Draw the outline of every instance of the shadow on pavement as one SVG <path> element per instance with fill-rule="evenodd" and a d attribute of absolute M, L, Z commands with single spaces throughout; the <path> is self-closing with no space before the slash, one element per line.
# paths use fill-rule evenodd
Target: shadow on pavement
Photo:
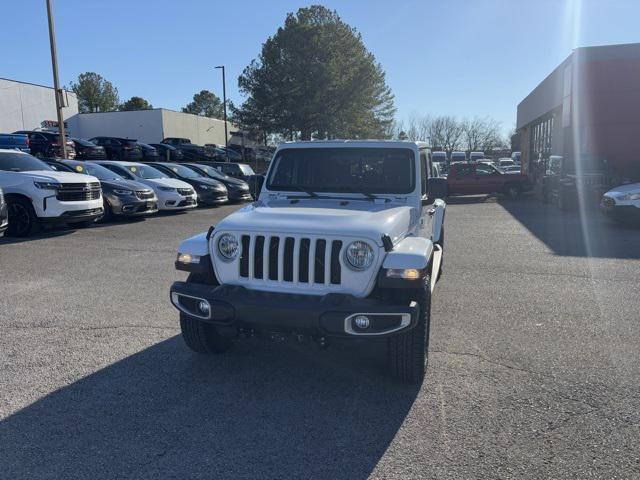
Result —
<path fill-rule="evenodd" d="M 322 352 L 314 348 L 252 340 L 241 342 L 234 351 L 221 356 L 205 357 L 188 352 L 180 337 L 173 337 L 122 360 L 41 399 L 0 422 L 0 478 L 93 478 L 316 478 L 351 479 L 366 478 L 372 471 L 396 434 L 417 396 L 418 388 L 394 384 L 385 376 L 383 351 L 377 347 Z"/>
<path fill-rule="evenodd" d="M 577 211 L 567 212 L 559 210 L 556 206 L 548 205 L 532 198 L 511 200 L 500 198 L 498 203 L 533 234 L 550 248 L 556 255 L 567 256 L 633 259 L 640 259 L 640 229 L 615 223 L 605 217 L 595 208 L 584 210 L 582 214 Z"/>
<path fill-rule="evenodd" d="M 29 237 L 10 237 L 5 235 L 0 237 L 0 245 L 5 244 L 16 244 L 49 239 L 49 238 L 65 236 L 71 234 L 77 230 L 75 228 L 67 227 L 58 227 L 44 230 L 37 234 Z"/>

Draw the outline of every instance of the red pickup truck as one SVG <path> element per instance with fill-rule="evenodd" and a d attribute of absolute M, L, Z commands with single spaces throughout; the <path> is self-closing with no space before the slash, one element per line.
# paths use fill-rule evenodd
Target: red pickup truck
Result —
<path fill-rule="evenodd" d="M 502 193 L 514 197 L 531 188 L 531 183 L 526 175 L 519 173 L 505 173 L 492 165 L 485 163 L 460 162 L 451 164 L 447 178 L 448 195 L 468 195 L 481 194 Z"/>

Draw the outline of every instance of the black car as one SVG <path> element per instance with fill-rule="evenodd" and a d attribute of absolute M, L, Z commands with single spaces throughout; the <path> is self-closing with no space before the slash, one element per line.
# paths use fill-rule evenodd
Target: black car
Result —
<path fill-rule="evenodd" d="M 542 178 L 542 198 L 544 203 L 556 204 L 562 210 L 569 210 L 579 208 L 580 199 L 588 205 L 596 206 L 608 188 L 608 183 L 606 175 L 606 163 L 602 158 L 589 155 L 582 155 L 577 160 L 580 164 L 580 168 L 576 168 L 576 159 L 553 155 L 548 158 L 545 174 Z"/>
<path fill-rule="evenodd" d="M 177 162 L 183 161 L 184 157 L 182 151 L 171 145 L 160 143 L 149 144 L 154 147 L 160 156 L 162 161 Z"/>
<path fill-rule="evenodd" d="M 245 181 L 250 186 L 250 191 L 254 198 L 257 198 L 259 193 L 258 189 L 258 185 L 261 185 L 264 180 L 264 175 L 256 174 L 249 164 L 230 162 L 211 162 L 207 163 L 212 165 L 217 169 L 226 175 Z"/>
<path fill-rule="evenodd" d="M 115 217 L 127 217 L 148 215 L 158 211 L 158 200 L 153 190 L 141 183 L 125 179 L 116 173 L 100 165 L 90 162 L 83 162 L 67 160 L 59 163 L 76 173 L 91 175 L 97 178 L 101 184 L 104 203 L 104 219 L 109 220 Z"/>
<path fill-rule="evenodd" d="M 191 143 L 190 139 L 186 138 L 169 137 L 163 139 L 161 143 L 172 146 L 182 152 L 185 160 L 192 161 L 212 160 L 215 158 L 206 151 L 204 147 Z"/>
<path fill-rule="evenodd" d="M 229 201 L 227 189 L 223 183 L 208 177 L 189 168 L 181 164 L 165 162 L 149 162 L 147 164 L 173 178 L 176 178 L 188 183 L 194 187 L 198 198 L 198 205 L 215 205 L 228 202 Z"/>
<path fill-rule="evenodd" d="M 142 161 L 147 162 L 153 162 L 162 161 L 163 158 L 155 147 L 151 145 L 145 143 L 137 142 L 137 145 L 141 148 L 142 152 L 142 157 L 143 155 Z"/>
<path fill-rule="evenodd" d="M 14 134 L 24 134 L 28 136 L 30 150 L 32 155 L 38 157 L 62 157 L 62 148 L 59 134 L 54 132 L 36 131 L 23 131 L 15 131 Z M 75 158 L 75 151 L 74 144 L 67 136 L 65 143 L 68 158 Z"/>
<path fill-rule="evenodd" d="M 132 161 L 138 161 L 142 159 L 143 155 L 141 147 L 137 143 L 137 139 L 131 139 L 115 137 L 105 137 L 101 136 L 92 138 L 89 140 L 92 142 L 103 147 L 106 153 L 106 158 L 111 160 Z"/>
<path fill-rule="evenodd" d="M 2 189 L 0 189 L 0 234 L 7 230 L 9 224 L 8 221 L 8 208 L 5 200 L 3 194 Z"/>
<path fill-rule="evenodd" d="M 247 201 L 251 201 L 252 197 L 250 193 L 249 186 L 245 181 L 230 177 L 222 173 L 213 166 L 212 165 L 192 163 L 180 164 L 187 167 L 200 174 L 223 183 L 227 188 L 229 200 L 233 202 Z"/>
<path fill-rule="evenodd" d="M 104 147 L 97 145 L 94 143 L 84 139 L 78 138 L 70 138 L 74 145 L 76 157 L 75 155 L 75 159 L 92 160 L 97 160 L 106 159 L 106 153 Z"/>

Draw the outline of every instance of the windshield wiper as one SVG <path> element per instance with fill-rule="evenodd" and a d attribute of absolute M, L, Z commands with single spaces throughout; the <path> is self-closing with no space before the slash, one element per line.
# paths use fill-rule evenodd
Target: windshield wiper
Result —
<path fill-rule="evenodd" d="M 310 197 L 315 198 L 319 198 L 319 195 L 315 192 L 311 190 L 296 186 L 288 186 L 287 189 L 295 191 L 297 191 L 305 193 Z"/>

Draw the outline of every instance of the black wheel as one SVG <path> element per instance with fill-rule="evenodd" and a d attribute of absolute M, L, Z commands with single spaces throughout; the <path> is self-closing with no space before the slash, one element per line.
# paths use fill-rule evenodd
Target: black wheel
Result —
<path fill-rule="evenodd" d="M 114 216 L 113 211 L 107 200 L 103 198 L 103 210 L 104 212 L 102 217 L 100 221 L 104 223 L 111 222 L 114 218 Z"/>
<path fill-rule="evenodd" d="M 399 292 L 400 300 L 408 302 L 413 300 L 418 303 L 420 310 L 418 323 L 411 331 L 389 338 L 387 342 L 389 364 L 392 375 L 404 384 L 420 384 L 423 380 L 427 365 L 430 323 L 431 294 L 430 293 L 430 279 L 427 275 L 421 288 Z"/>
<path fill-rule="evenodd" d="M 38 233 L 40 229 L 40 224 L 33 207 L 28 200 L 21 198 L 7 198 L 8 208 L 9 226 L 6 232 L 7 236 L 18 237 L 27 237 Z"/>
<path fill-rule="evenodd" d="M 180 312 L 180 324 L 182 336 L 187 346 L 192 350 L 198 353 L 209 354 L 215 354 L 222 353 L 229 349 L 233 344 L 233 339 L 227 337 L 221 336 L 215 326 L 186 315 Z M 187 279 L 187 283 L 204 283 L 214 286 L 218 285 L 217 279 L 211 274 L 207 275 L 191 273 Z"/>

